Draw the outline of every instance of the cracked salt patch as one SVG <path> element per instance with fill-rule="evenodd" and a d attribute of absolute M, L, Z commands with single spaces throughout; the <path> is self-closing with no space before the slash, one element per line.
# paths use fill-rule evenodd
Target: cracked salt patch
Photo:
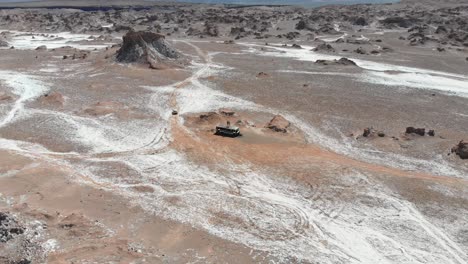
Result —
<path fill-rule="evenodd" d="M 468 76 L 464 75 L 404 66 L 381 63 L 356 59 L 352 60 L 361 68 L 367 70 L 361 74 L 356 74 L 354 78 L 358 81 L 379 84 L 383 86 L 397 86 L 421 89 L 426 89 L 437 90 L 446 93 L 453 94 L 464 97 L 468 97 Z M 248 47 L 248 52 L 252 52 L 260 55 L 277 57 L 290 58 L 296 59 L 302 61 L 310 61 L 314 62 L 321 59 L 330 60 L 340 59 L 341 56 L 325 55 L 311 51 L 312 47 L 304 46 L 304 49 L 293 49 L 271 46 L 270 47 L 281 52 L 261 51 L 255 49 L 252 51 L 251 47 L 261 47 L 261 45 L 249 43 L 239 43 Z"/>
<path fill-rule="evenodd" d="M 101 49 L 114 43 L 94 44 L 89 44 L 91 45 L 80 43 L 90 41 L 89 37 L 94 35 L 82 34 L 78 34 L 69 32 L 51 33 L 24 32 L 3 30 L 2 32 L 9 32 L 13 34 L 8 41 L 10 45 L 15 47 L 15 49 L 35 49 L 40 46 L 45 45 L 49 49 L 58 48 L 68 46 L 75 48 L 91 50 L 96 49 Z"/>
<path fill-rule="evenodd" d="M 114 161 L 119 160 L 142 174 L 136 183 L 134 178 L 129 182 L 118 179 L 111 179 L 88 173 L 94 180 L 119 191 L 147 210 L 159 215 L 204 229 L 220 237 L 250 246 L 255 249 L 267 251 L 282 261 L 317 261 L 321 263 L 387 263 L 451 263 L 464 263 L 465 254 L 442 230 L 430 223 L 409 203 L 403 201 L 377 184 L 371 182 L 362 174 L 341 175 L 346 182 L 343 187 L 331 185 L 326 188 L 316 184 L 311 190 L 288 181 L 281 181 L 257 170 L 252 172 L 248 167 L 230 164 L 219 164 L 229 172 L 219 172 L 191 163 L 181 154 L 172 150 L 154 155 L 138 155 L 108 159 Z M 155 191 L 149 194 L 136 193 L 132 187 L 141 184 L 153 187 Z M 349 187 L 360 198 L 349 200 L 346 195 Z M 372 201 L 376 206 L 368 203 Z"/>
<path fill-rule="evenodd" d="M 7 114 L 0 122 L 0 127 L 4 126 L 9 123 L 14 119 L 16 115 L 24 109 L 24 104 L 27 102 L 35 99 L 44 93 L 48 91 L 48 87 L 43 82 L 32 76 L 16 72 L 4 71 L 0 71 L 0 80 L 4 81 L 7 86 L 11 88 L 13 93 L 19 97 L 14 103 L 13 107 Z"/>
<path fill-rule="evenodd" d="M 74 142 L 75 144 L 82 145 L 89 147 L 91 153 L 106 153 L 132 151 L 138 149 L 148 147 L 156 148 L 156 145 L 163 144 L 168 141 L 164 137 L 167 123 L 161 122 L 149 122 L 146 120 L 134 120 L 126 122 L 122 126 L 122 122 L 116 120 L 103 118 L 98 119 L 82 117 L 48 110 L 31 110 L 31 115 L 35 117 L 35 121 L 40 116 L 48 117 L 47 127 L 60 127 L 60 130 L 55 130 L 56 137 L 68 141 Z"/>

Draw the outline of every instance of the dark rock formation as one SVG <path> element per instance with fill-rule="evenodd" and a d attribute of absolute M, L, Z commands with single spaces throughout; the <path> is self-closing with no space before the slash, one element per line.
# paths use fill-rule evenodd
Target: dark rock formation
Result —
<path fill-rule="evenodd" d="M 121 48 L 117 51 L 117 55 L 116 57 L 117 61 L 127 63 L 133 63 L 137 62 L 150 64 L 150 68 L 157 69 L 162 69 L 174 66 L 179 66 L 182 64 L 181 60 L 182 56 L 179 52 L 172 48 L 165 40 L 165 36 L 156 33 L 139 31 L 141 32 L 137 32 L 129 31 L 123 38 L 123 43 Z"/>
<path fill-rule="evenodd" d="M 417 134 L 415 135 L 425 136 L 425 128 L 420 128 L 408 127 L 407 126 L 405 134 L 406 133 L 407 134 Z"/>
<path fill-rule="evenodd" d="M 451 149 L 451 152 L 456 154 L 457 155 L 462 159 L 468 159 L 468 142 L 466 142 L 462 140 L 455 146 Z"/>
<path fill-rule="evenodd" d="M 388 27 L 395 26 L 396 26 L 404 28 L 408 28 L 415 24 L 415 23 L 419 22 L 419 20 L 414 18 L 398 17 L 388 17 L 384 19 L 379 22 Z"/>
<path fill-rule="evenodd" d="M 283 116 L 279 115 L 276 115 L 265 127 L 272 130 L 276 132 L 279 132 L 286 133 L 288 128 L 290 127 L 290 122 L 286 120 Z"/>
<path fill-rule="evenodd" d="M 349 59 L 346 58 L 342 58 L 338 60 L 317 60 L 315 63 L 317 64 L 326 66 L 331 65 L 335 65 L 352 66 L 357 66 L 357 64 L 353 61 Z"/>
<path fill-rule="evenodd" d="M 356 25 L 360 26 L 364 26 L 368 25 L 368 24 L 366 20 L 364 17 L 360 17 L 356 19 L 353 24 Z"/>

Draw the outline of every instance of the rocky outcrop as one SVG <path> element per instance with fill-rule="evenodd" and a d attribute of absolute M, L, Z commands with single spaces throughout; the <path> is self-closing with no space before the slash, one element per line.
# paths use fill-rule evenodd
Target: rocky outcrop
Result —
<path fill-rule="evenodd" d="M 288 128 L 291 126 L 290 122 L 280 115 L 276 115 L 265 127 L 273 131 L 278 132 L 286 133 Z"/>
<path fill-rule="evenodd" d="M 468 159 L 468 142 L 466 142 L 462 140 L 455 146 L 451 149 L 451 152 L 456 154 L 457 155 L 462 159 Z"/>
<path fill-rule="evenodd" d="M 117 51 L 117 55 L 116 57 L 117 61 L 125 63 L 140 63 L 149 64 L 149 67 L 155 69 L 162 69 L 176 66 L 180 66 L 184 64 L 182 56 L 179 52 L 170 46 L 165 40 L 165 36 L 157 33 L 140 31 L 140 32 L 129 31 L 123 38 L 123 43 L 121 48 Z"/>
<path fill-rule="evenodd" d="M 388 28 L 389 27 L 396 26 L 404 28 L 408 28 L 410 27 L 419 21 L 418 19 L 402 17 L 388 17 L 384 19 L 379 22 L 384 25 Z"/>
<path fill-rule="evenodd" d="M 317 30 L 315 28 L 309 21 L 302 19 L 295 25 L 295 29 L 298 30 L 306 30 L 313 31 Z"/>
<path fill-rule="evenodd" d="M 338 60 L 318 60 L 314 63 L 317 64 L 325 66 L 334 65 L 351 66 L 357 66 L 357 64 L 353 61 L 349 59 L 345 58 L 342 58 Z"/>
<path fill-rule="evenodd" d="M 219 35 L 219 30 L 217 25 L 213 23 L 206 22 L 204 26 L 204 34 L 210 37 L 218 37 Z"/>

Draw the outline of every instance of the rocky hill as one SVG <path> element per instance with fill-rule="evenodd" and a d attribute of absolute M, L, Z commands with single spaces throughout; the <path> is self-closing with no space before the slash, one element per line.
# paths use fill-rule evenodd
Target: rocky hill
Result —
<path fill-rule="evenodd" d="M 183 65 L 183 56 L 178 51 L 171 47 L 169 43 L 165 40 L 165 36 L 161 34 L 145 31 L 141 31 L 137 32 L 133 31 L 129 31 L 123 38 L 122 47 L 117 52 L 116 58 L 118 62 L 127 63 L 138 63 L 149 64 L 149 67 L 155 69 L 163 69 Z"/>

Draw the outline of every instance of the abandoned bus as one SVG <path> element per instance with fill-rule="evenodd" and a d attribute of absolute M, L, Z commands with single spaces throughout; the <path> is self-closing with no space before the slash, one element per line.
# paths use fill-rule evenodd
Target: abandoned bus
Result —
<path fill-rule="evenodd" d="M 241 136 L 239 127 L 231 126 L 230 125 L 229 121 L 226 126 L 218 125 L 216 128 L 216 133 L 214 134 L 227 137 L 236 137 Z"/>

